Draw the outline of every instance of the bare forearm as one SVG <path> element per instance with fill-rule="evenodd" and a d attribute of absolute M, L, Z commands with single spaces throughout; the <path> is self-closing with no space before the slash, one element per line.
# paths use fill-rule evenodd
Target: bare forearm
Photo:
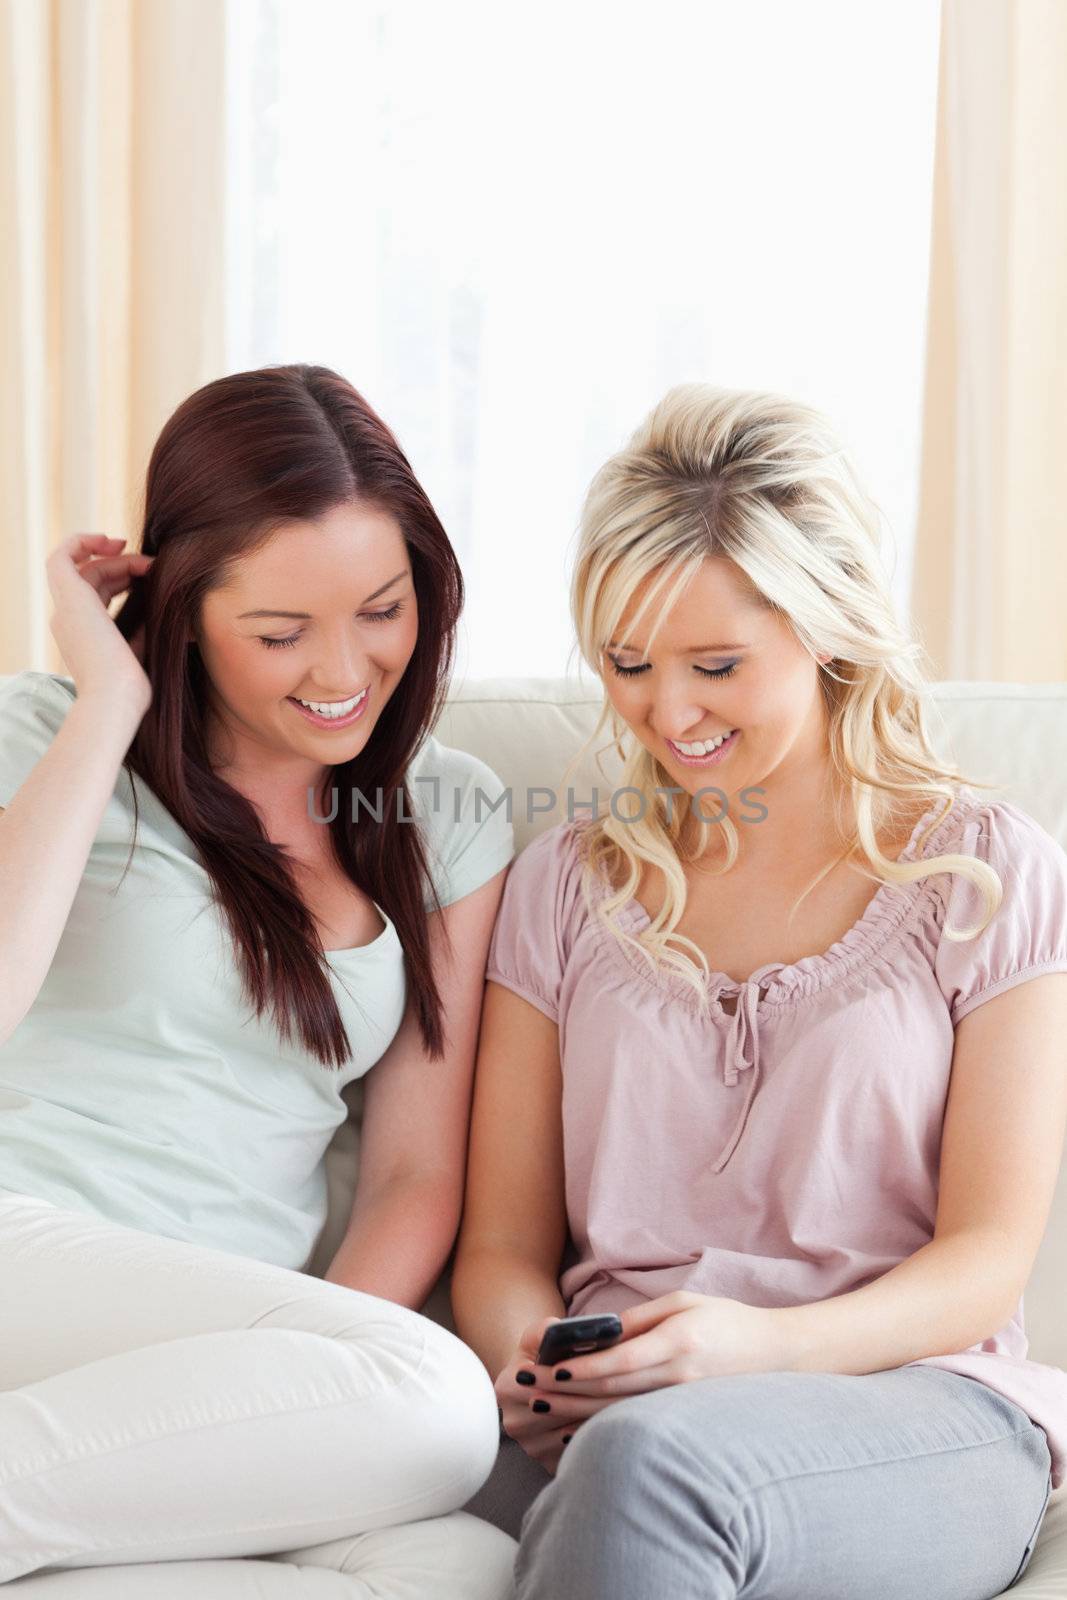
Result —
<path fill-rule="evenodd" d="M 323 1279 L 419 1310 L 439 1279 L 453 1245 L 458 1225 L 458 1206 L 451 1185 L 440 1178 L 411 1178 L 397 1182 L 354 1206 L 353 1219 Z"/>
<path fill-rule="evenodd" d="M 1003 1286 L 1012 1282 L 1013 1265 L 1002 1237 L 971 1234 L 935 1240 L 872 1283 L 854 1291 L 819 1302 L 771 1310 L 777 1329 L 780 1369 L 861 1374 L 898 1367 L 927 1356 L 956 1353 L 986 1339 L 1008 1320 L 1019 1298 L 1007 1305 L 1010 1294 Z"/>
<path fill-rule="evenodd" d="M 456 1328 L 461 1338 L 479 1355 L 494 1380 L 517 1347 L 521 1334 L 530 1323 L 552 1316 L 563 1317 L 567 1312 L 556 1279 L 513 1253 L 481 1248 L 458 1253 L 451 1280 L 452 1309 Z"/>
<path fill-rule="evenodd" d="M 113 701 L 77 697 L 50 744 L 11 801 L 0 820 L 0 1044 L 10 1037 L 36 1000 L 60 941 L 102 816 L 145 709 L 117 692 Z"/>

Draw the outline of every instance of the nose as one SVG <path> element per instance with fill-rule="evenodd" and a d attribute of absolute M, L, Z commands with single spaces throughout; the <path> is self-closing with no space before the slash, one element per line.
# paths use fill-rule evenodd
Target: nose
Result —
<path fill-rule="evenodd" d="M 323 644 L 311 673 L 312 682 L 327 695 L 343 696 L 356 693 L 368 684 L 370 676 L 369 663 L 366 652 L 358 639 L 353 637 L 347 628 L 334 634 Z"/>
<path fill-rule="evenodd" d="M 701 727 L 709 721 L 708 709 L 693 699 L 693 686 L 691 682 L 684 682 L 676 686 L 661 686 L 656 694 L 652 708 L 653 725 L 661 737 L 684 741 L 696 735 Z"/>

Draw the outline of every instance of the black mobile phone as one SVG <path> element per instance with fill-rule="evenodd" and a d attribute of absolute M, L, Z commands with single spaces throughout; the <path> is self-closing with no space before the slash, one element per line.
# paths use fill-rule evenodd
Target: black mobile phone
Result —
<path fill-rule="evenodd" d="M 553 1366 L 573 1357 L 610 1346 L 622 1337 L 623 1329 L 620 1318 L 614 1313 L 569 1317 L 550 1324 L 543 1334 L 536 1359 L 538 1365 Z"/>

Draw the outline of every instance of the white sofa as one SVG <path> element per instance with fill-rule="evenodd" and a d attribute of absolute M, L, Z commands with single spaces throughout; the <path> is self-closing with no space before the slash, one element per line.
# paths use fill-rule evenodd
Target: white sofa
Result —
<path fill-rule="evenodd" d="M 574 678 L 477 680 L 454 690 L 435 730 L 444 743 L 479 755 L 513 791 L 517 849 L 566 813 L 561 809 L 525 817 L 526 792 L 548 788 L 567 804 L 561 781 L 566 767 L 593 730 L 600 709 L 600 687 Z M 1067 685 L 942 684 L 934 694 L 938 746 L 971 777 L 997 784 L 996 795 L 1019 803 L 1067 846 Z M 1048 1227 L 1026 1295 L 1027 1326 L 1032 1358 L 1067 1369 L 1067 1177 L 1062 1172 Z M 307 1270 L 321 1277 L 340 1242 L 353 1202 L 361 1109 L 361 1083 L 346 1090 L 351 1116 L 338 1130 L 328 1152 L 329 1214 Z M 1020 1600 L 1067 1600 L 1067 1484 L 1053 1496 L 1034 1555 L 1023 1578 L 1009 1592 Z M 595 786 L 604 802 L 621 768 L 616 753 L 604 749 L 598 772 L 594 754 L 587 754 L 571 778 L 576 804 L 589 799 Z M 424 1313 L 452 1329 L 447 1269 L 423 1308 Z M 533 805 L 542 804 L 546 796 L 533 794 Z"/>
<path fill-rule="evenodd" d="M 512 790 L 517 849 L 565 814 L 564 770 L 595 727 L 601 698 L 599 686 L 577 678 L 475 680 L 453 691 L 435 731 L 444 743 L 480 756 Z M 997 785 L 989 794 L 1016 802 L 1067 846 L 1067 685 L 943 683 L 934 690 L 934 733 L 939 749 L 971 778 Z M 1026 1318 L 1032 1359 L 1067 1368 L 1067 1177 L 1062 1171 L 1049 1224 L 1025 1297 Z M 326 1158 L 331 1194 L 328 1220 L 308 1267 L 321 1276 L 338 1245 L 351 1209 L 361 1105 L 361 1085 L 349 1086 L 350 1119 L 338 1130 Z M 1020 1600 L 1067 1600 L 1067 1488 L 1066 1484 L 1053 1496 L 1028 1570 L 1009 1593 Z M 618 755 L 606 748 L 598 774 L 594 754 L 587 754 L 571 780 L 577 805 L 598 788 L 603 805 L 621 769 Z M 447 1270 L 423 1308 L 426 1314 L 452 1328 Z M 559 808 L 526 819 L 526 792 L 548 788 L 559 796 Z M 532 806 L 543 805 L 547 796 L 534 793 Z M 609 740 L 603 731 L 596 743 L 603 748 Z"/>

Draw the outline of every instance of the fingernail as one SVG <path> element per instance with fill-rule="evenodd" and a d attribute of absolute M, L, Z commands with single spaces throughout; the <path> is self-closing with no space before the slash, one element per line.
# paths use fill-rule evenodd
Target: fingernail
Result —
<path fill-rule="evenodd" d="M 516 1376 L 516 1381 L 520 1384 L 526 1386 L 533 1386 L 536 1382 L 536 1378 L 534 1373 L 524 1370 L 520 1370 Z"/>
<path fill-rule="evenodd" d="M 542 1413 L 546 1413 L 551 1410 L 550 1403 L 543 1399 L 538 1398 L 531 1403 L 531 1409 L 536 1412 Z"/>
<path fill-rule="evenodd" d="M 571 1379 L 572 1375 L 570 1371 L 564 1368 L 560 1368 L 554 1374 L 556 1381 L 567 1381 Z"/>

